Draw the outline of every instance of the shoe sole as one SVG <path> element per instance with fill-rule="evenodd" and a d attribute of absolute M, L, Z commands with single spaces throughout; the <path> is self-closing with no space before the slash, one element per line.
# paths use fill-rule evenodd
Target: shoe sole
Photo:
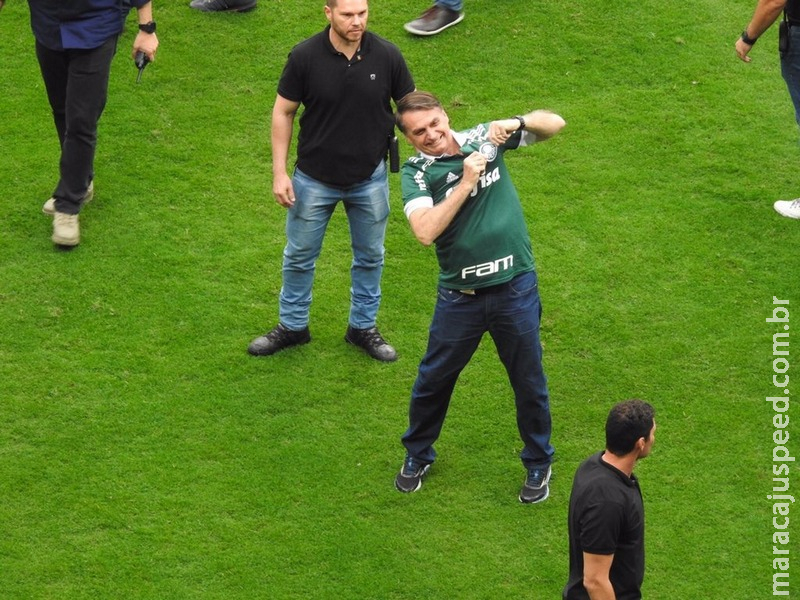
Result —
<path fill-rule="evenodd" d="M 260 352 L 253 350 L 249 345 L 247 351 L 252 356 L 270 356 L 282 351 L 298 346 L 308 344 L 311 340 L 311 336 L 306 340 L 301 341 L 285 346 L 284 346 L 277 350 L 269 352 Z"/>
<path fill-rule="evenodd" d="M 522 495 L 519 496 L 519 501 L 524 504 L 533 504 L 540 503 L 546 500 L 549 496 L 549 483 L 544 495 L 540 498 L 533 500 L 528 500 L 524 499 Z"/>
<path fill-rule="evenodd" d="M 412 27 L 408 24 L 404 25 L 404 29 L 408 32 L 414 35 L 419 36 L 430 36 L 435 35 L 443 31 L 448 28 L 453 26 L 461 22 L 464 18 L 464 14 L 460 14 L 459 18 L 443 26 L 438 29 L 431 31 L 427 31 L 416 29 Z"/>
<path fill-rule="evenodd" d="M 54 235 L 51 238 L 53 243 L 59 246 L 70 248 L 74 247 L 79 245 L 80 239 L 70 239 L 58 237 Z"/>
<path fill-rule="evenodd" d="M 412 489 L 404 489 L 399 486 L 396 478 L 395 482 L 395 486 L 397 490 L 403 493 L 412 493 L 418 491 L 422 486 L 423 479 L 426 475 L 430 468 L 430 464 L 426 464 L 419 476 L 419 480 L 416 486 Z"/>
<path fill-rule="evenodd" d="M 774 207 L 776 212 L 782 216 L 787 218 L 796 219 L 800 219 L 800 215 L 788 214 L 779 209 L 775 207 Z"/>

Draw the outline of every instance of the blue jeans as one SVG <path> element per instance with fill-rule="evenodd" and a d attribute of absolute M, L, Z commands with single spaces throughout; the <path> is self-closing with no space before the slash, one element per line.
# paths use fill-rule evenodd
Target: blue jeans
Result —
<path fill-rule="evenodd" d="M 453 10 L 459 12 L 461 12 L 463 5 L 463 0 L 436 0 L 435 5 Z"/>
<path fill-rule="evenodd" d="M 790 49 L 781 60 L 781 72 L 786 84 L 795 109 L 796 122 L 800 125 L 800 26 L 795 25 L 790 28 Z"/>
<path fill-rule="evenodd" d="M 412 389 L 409 413 L 409 427 L 401 439 L 410 456 L 424 463 L 434 462 L 436 455 L 433 445 L 440 434 L 456 381 L 476 350 L 484 333 L 489 332 L 508 375 L 515 397 L 517 425 L 524 447 L 519 457 L 525 466 L 546 466 L 551 463 L 554 450 L 550 443 L 551 421 L 547 384 L 542 365 L 542 352 L 539 335 L 541 310 L 536 273 L 530 272 L 518 276 L 508 283 L 474 296 L 440 287 L 430 331 L 427 350 L 421 362 L 416 380 Z"/>
<path fill-rule="evenodd" d="M 288 211 L 286 226 L 287 243 L 284 250 L 283 269 L 283 284 L 280 294 L 279 318 L 281 323 L 290 330 L 301 330 L 308 326 L 316 259 L 320 256 L 325 231 L 337 204 L 342 201 L 348 218 L 353 256 L 351 267 L 351 305 L 348 324 L 355 328 L 364 329 L 374 327 L 381 298 L 380 284 L 384 260 L 384 241 L 389 212 L 389 191 L 386 165 L 382 160 L 369 179 L 344 189 L 328 186 L 295 169 L 292 181 L 295 194 L 295 203 Z"/>
<path fill-rule="evenodd" d="M 57 211 L 69 214 L 79 214 L 81 202 L 94 175 L 93 167 L 96 147 L 98 122 L 106 104 L 110 68 L 117 46 L 117 36 L 113 36 L 97 49 L 53 51 L 36 41 L 36 53 L 52 112 L 61 148 L 59 171 L 60 177 L 53 195 Z"/>

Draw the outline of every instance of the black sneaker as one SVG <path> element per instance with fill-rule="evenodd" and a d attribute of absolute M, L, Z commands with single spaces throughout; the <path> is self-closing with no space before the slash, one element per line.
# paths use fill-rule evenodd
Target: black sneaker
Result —
<path fill-rule="evenodd" d="M 460 22 L 464 19 L 464 13 L 452 10 L 448 8 L 435 5 L 428 9 L 418 18 L 404 25 L 405 30 L 412 34 L 420 36 L 429 36 L 437 34 L 445 29 L 454 25 Z"/>
<path fill-rule="evenodd" d="M 422 480 L 427 473 L 430 467 L 430 463 L 423 463 L 407 455 L 400 471 L 395 480 L 395 486 L 398 491 L 406 493 L 410 493 L 419 490 L 422 484 Z"/>
<path fill-rule="evenodd" d="M 549 482 L 551 475 L 551 468 L 548 464 L 547 468 L 541 467 L 530 467 L 524 484 L 520 492 L 519 497 L 520 502 L 525 503 L 538 503 L 543 501 L 549 497 Z"/>
<path fill-rule="evenodd" d="M 189 7 L 205 12 L 246 12 L 255 8 L 257 4 L 257 0 L 192 0 Z"/>
<path fill-rule="evenodd" d="M 362 348 L 373 358 L 380 361 L 389 362 L 394 362 L 397 358 L 397 354 L 394 348 L 385 341 L 376 327 L 365 329 L 357 329 L 349 325 L 344 340 L 349 343 Z"/>
<path fill-rule="evenodd" d="M 305 344 L 311 341 L 311 337 L 308 327 L 298 331 L 293 331 L 288 329 L 280 323 L 274 329 L 259 337 L 253 340 L 248 347 L 248 353 L 255 356 L 262 356 L 271 355 L 279 351 L 292 346 Z"/>

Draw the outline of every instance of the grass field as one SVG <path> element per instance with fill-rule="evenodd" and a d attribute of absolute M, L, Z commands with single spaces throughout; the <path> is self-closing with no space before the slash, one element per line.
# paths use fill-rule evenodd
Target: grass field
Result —
<path fill-rule="evenodd" d="M 401 30 L 427 3 L 372 0 L 370 28 L 401 46 L 419 87 L 441 96 L 456 128 L 541 107 L 555 110 L 569 123 L 559 137 L 507 159 L 528 216 L 541 283 L 545 364 L 550 383 L 557 458 L 549 501 L 523 507 L 516 496 L 523 479 L 510 388 L 488 338 L 462 376 L 438 448 L 440 457 L 420 493 L 405 496 L 394 491 L 410 388 L 425 345 L 438 270 L 433 251 L 416 243 L 402 214 L 398 177 L 392 176 L 392 204 L 379 326 L 401 355 L 394 364 L 379 364 L 343 342 L 349 303 L 349 240 L 343 211 L 335 213 L 317 270 L 309 345 L 260 360 L 246 355 L 247 342 L 276 323 L 285 212 L 272 199 L 268 117 L 288 49 L 324 27 L 323 1 L 262 0 L 256 12 L 207 16 L 172 0 L 155 5 L 161 49 L 136 86 L 128 27 L 115 60 L 96 164 L 96 197 L 81 214 L 82 244 L 72 252 L 55 252 L 41 207 L 57 178 L 57 142 L 33 49 L 26 2 L 11 0 L 0 15 L 0 599 L 123 598 L 558 599 L 567 574 L 566 514 L 571 478 L 580 461 L 603 446 L 602 422 L 614 401 L 640 396 L 656 406 L 659 428 L 654 454 L 638 467 L 647 509 L 647 570 L 644 589 L 647 600 L 751 600 L 772 596 L 772 408 L 763 400 L 772 394 L 772 297 L 800 304 L 800 223 L 776 215 L 771 203 L 798 196 L 798 130 L 777 63 L 775 30 L 764 35 L 747 66 L 734 56 L 733 43 L 752 13 L 754 1 L 696 0 L 690 7 L 665 2 L 467 0 L 465 22 L 432 39 L 415 39 Z M 795 565 L 792 589 L 800 594 L 800 572 Z"/>

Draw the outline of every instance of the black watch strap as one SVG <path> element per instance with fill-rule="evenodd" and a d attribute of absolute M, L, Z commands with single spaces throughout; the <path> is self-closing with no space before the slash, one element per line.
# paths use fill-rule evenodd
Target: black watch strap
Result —
<path fill-rule="evenodd" d="M 150 34 L 156 33 L 156 21 L 151 21 L 144 24 L 139 23 L 138 27 L 140 31 Z"/>
<path fill-rule="evenodd" d="M 758 38 L 750 38 L 748 35 L 746 27 L 745 29 L 741 34 L 741 38 L 743 42 L 751 46 L 755 44 Z"/>
<path fill-rule="evenodd" d="M 520 124 L 520 125 L 517 130 L 518 131 L 524 130 L 526 125 L 525 119 L 521 116 L 517 115 L 517 116 L 513 117 L 518 120 Z"/>

